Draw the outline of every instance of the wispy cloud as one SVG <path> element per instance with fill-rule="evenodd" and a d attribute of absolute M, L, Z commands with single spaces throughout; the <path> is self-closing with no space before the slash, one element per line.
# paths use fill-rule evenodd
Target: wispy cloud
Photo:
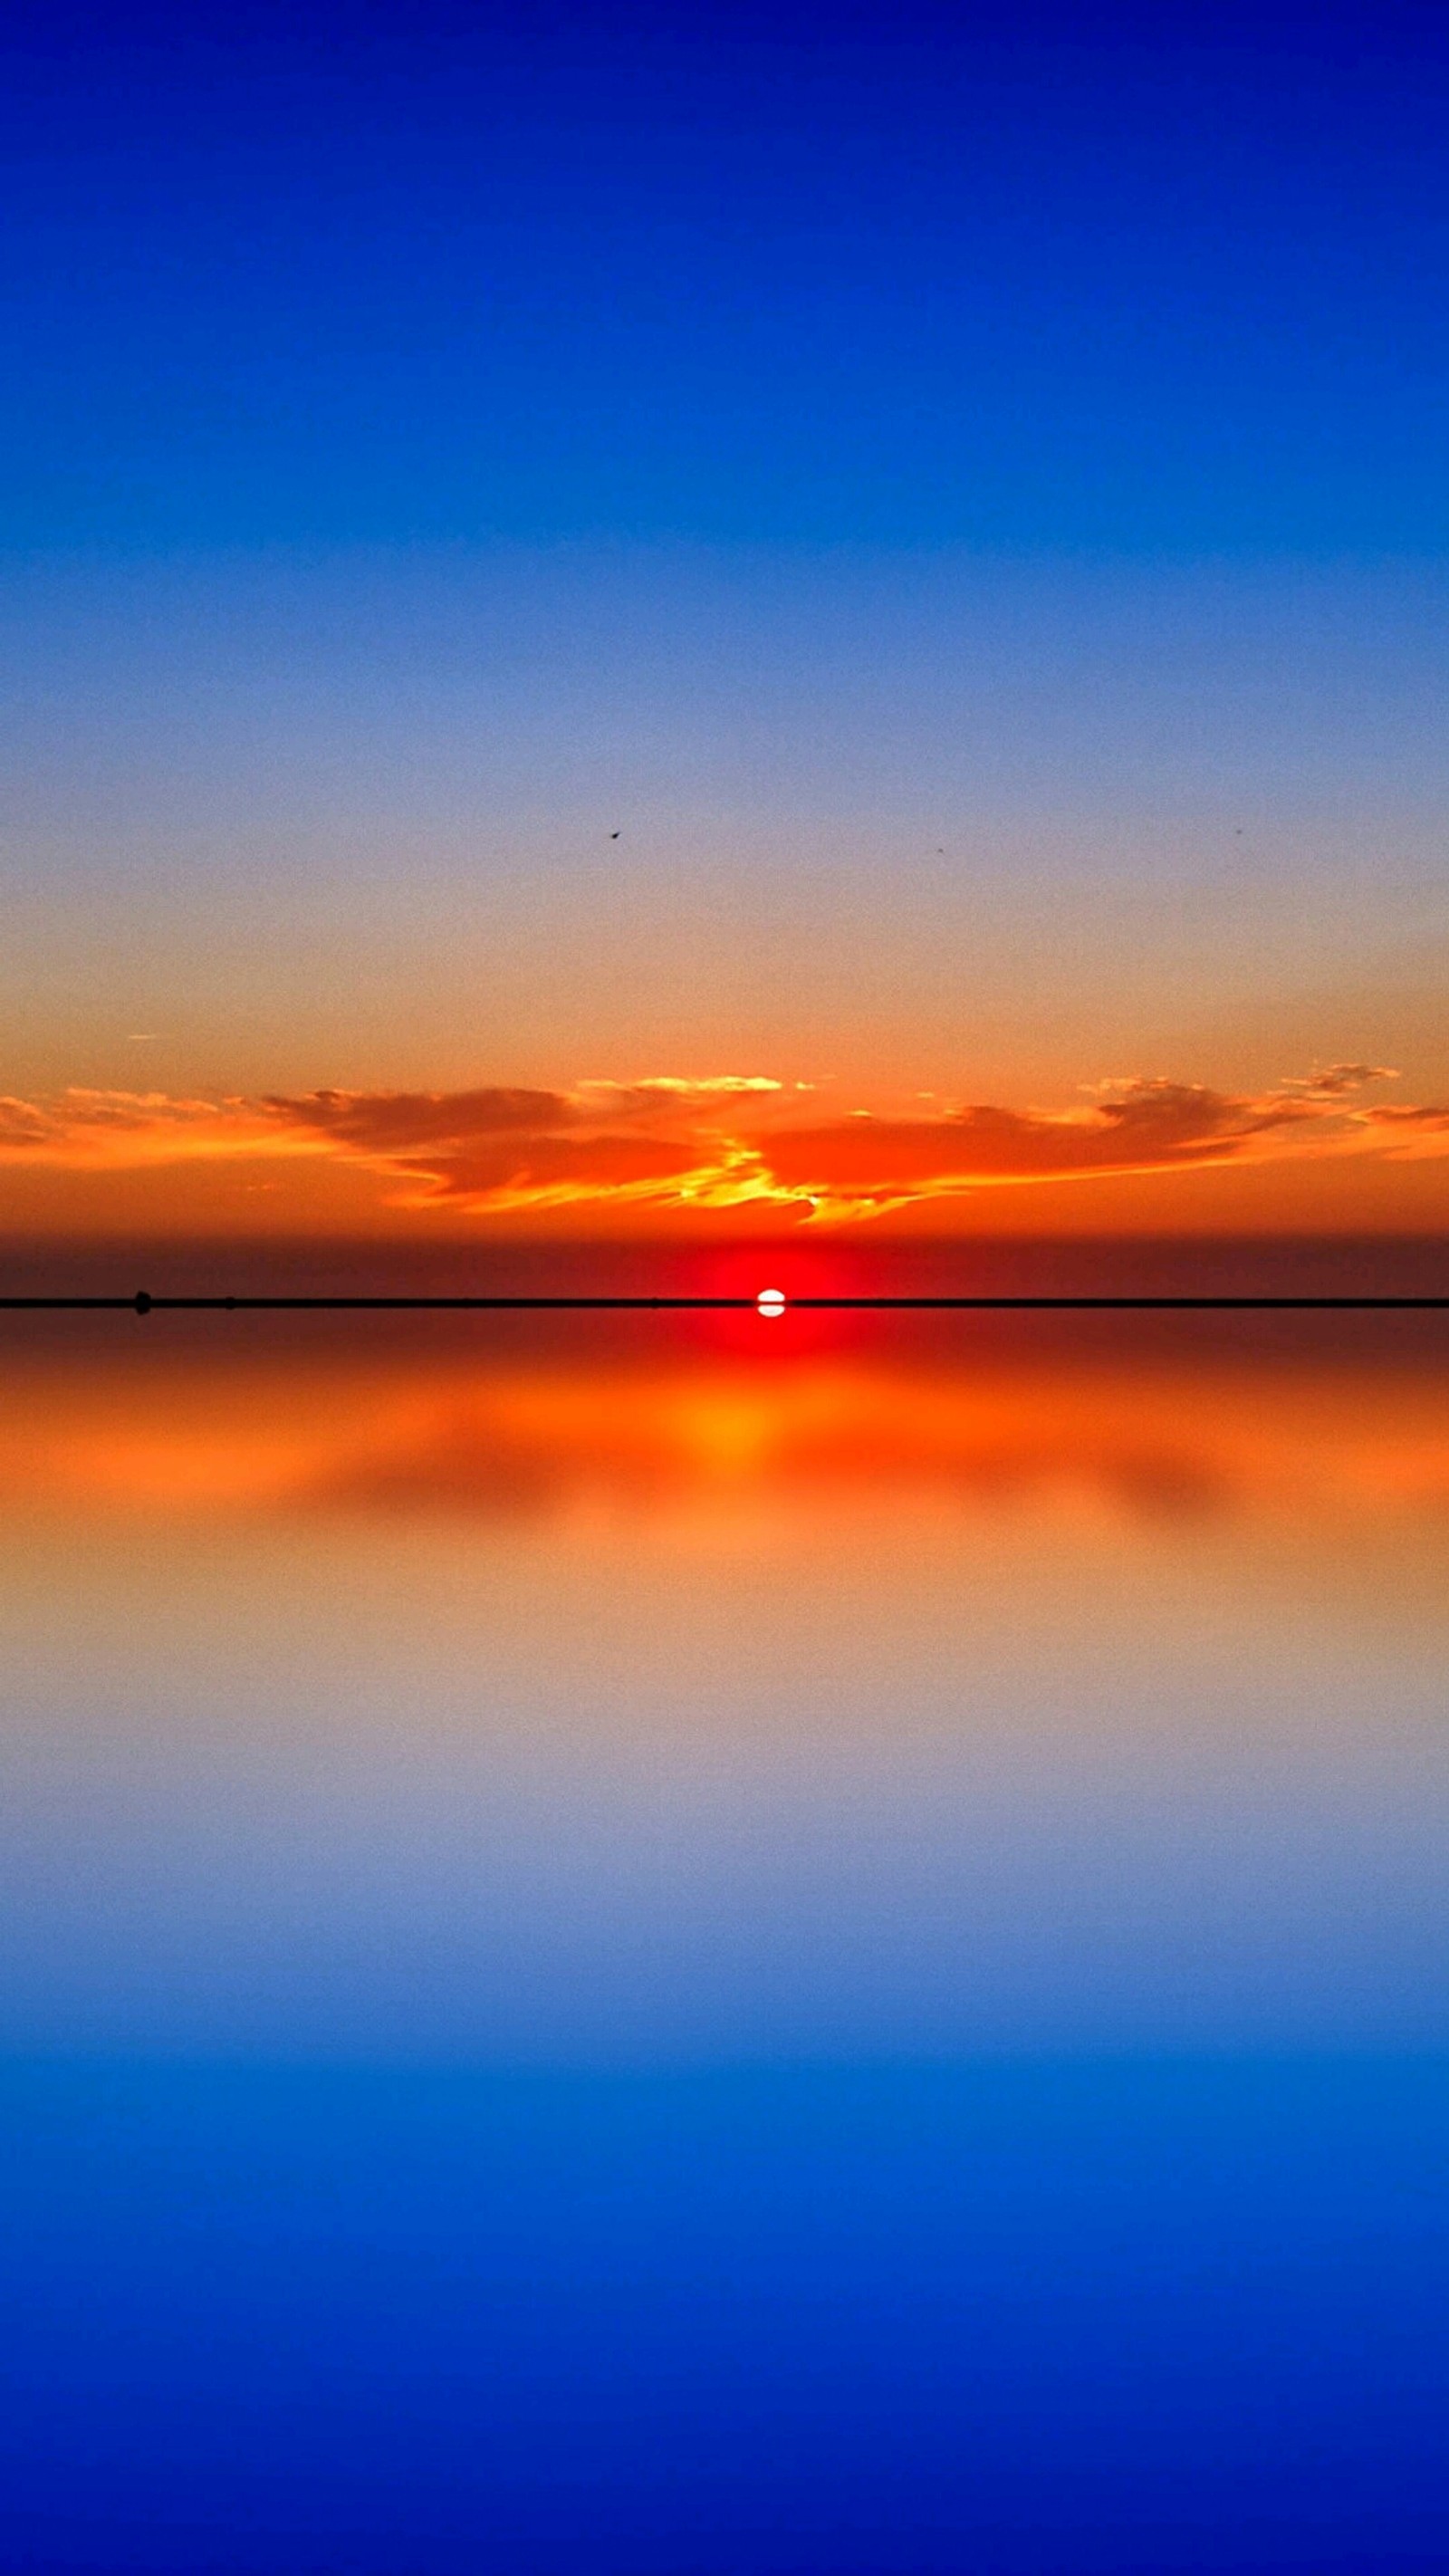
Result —
<path fill-rule="evenodd" d="M 262 1105 L 237 1097 L 208 1098 L 76 1087 L 41 1102 L 0 1095 L 0 1159 L 71 1168 L 135 1169 L 159 1163 L 263 1153 L 278 1143 Z"/>
<path fill-rule="evenodd" d="M 453 1148 L 473 1140 L 498 1136 L 548 1134 L 577 1120 L 578 1112 L 568 1096 L 554 1091 L 495 1086 L 447 1094 L 395 1092 L 358 1093 L 327 1089 L 300 1096 L 265 1095 L 260 1107 L 276 1128 L 332 1142 L 338 1149 L 366 1156 L 387 1158 L 431 1148 Z"/>
<path fill-rule="evenodd" d="M 1165 1169 L 1233 1159 L 1287 1130 L 1324 1125 L 1323 1113 L 1305 1099 L 1277 1094 L 1257 1100 L 1156 1077 L 1110 1086 L 1088 1109 L 1050 1115 L 978 1103 L 931 1117 L 890 1119 L 858 1114 L 771 1138 L 769 1162 L 777 1179 L 835 1206 L 863 1211 L 986 1184 Z"/>
<path fill-rule="evenodd" d="M 1350 1061 L 1336 1063 L 1316 1070 L 1306 1077 L 1287 1077 L 1281 1086 L 1284 1091 L 1314 1101 L 1327 1101 L 1344 1097 L 1361 1089 L 1367 1084 L 1398 1079 L 1397 1069 Z"/>
<path fill-rule="evenodd" d="M 48 1100 L 0 1099 L 0 1163 L 120 1172 L 189 1161 L 317 1156 L 373 1171 L 389 1203 L 418 1207 L 439 1203 L 484 1216 L 570 1205 L 719 1208 L 755 1203 L 813 1221 L 858 1219 L 1005 1185 L 1190 1170 L 1251 1160 L 1368 1153 L 1399 1158 L 1449 1154 L 1449 1105 L 1367 1102 L 1366 1088 L 1396 1077 L 1369 1063 L 1336 1063 L 1254 1095 L 1158 1076 L 1121 1078 L 1085 1087 L 1083 1104 L 1060 1111 L 963 1102 L 892 1115 L 862 1108 L 812 1118 L 809 1086 L 759 1074 L 586 1080 L 567 1091 L 496 1085 L 442 1093 L 342 1090 L 211 1098 L 75 1089 Z"/>

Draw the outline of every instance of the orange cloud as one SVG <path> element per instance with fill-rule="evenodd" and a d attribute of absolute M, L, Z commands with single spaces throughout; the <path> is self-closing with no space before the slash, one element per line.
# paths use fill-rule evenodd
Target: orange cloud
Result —
<path fill-rule="evenodd" d="M 582 1082 L 570 1091 L 494 1085 L 444 1093 L 324 1089 L 305 1094 L 209 1099 L 75 1089 L 49 1101 L 0 1100 L 0 1164 L 119 1172 L 221 1158 L 322 1157 L 375 1172 L 389 1204 L 417 1207 L 440 1203 L 483 1216 L 582 1205 L 686 1210 L 757 1205 L 815 1221 L 869 1217 L 1004 1185 L 1178 1171 L 1281 1157 L 1449 1155 L 1449 1106 L 1363 1103 L 1363 1087 L 1392 1077 L 1386 1068 L 1342 1062 L 1255 1096 L 1155 1076 L 1094 1085 L 1087 1104 L 1059 1112 L 973 1104 L 902 1116 L 857 1109 L 804 1124 L 800 1086 L 757 1075 Z"/>
<path fill-rule="evenodd" d="M 1261 1138 L 1318 1120 L 1307 1100 L 1276 1095 L 1258 1100 L 1229 1096 L 1201 1086 L 1156 1079 L 1118 1085 L 1089 1111 L 1050 1115 L 978 1105 L 933 1118 L 886 1120 L 862 1114 L 770 1138 L 769 1167 L 780 1182 L 827 1200 L 891 1201 L 990 1183 L 1162 1169 L 1236 1157 Z"/>
<path fill-rule="evenodd" d="M 460 1200 L 473 1205 L 560 1202 L 563 1198 L 648 1193 L 711 1177 L 701 1169 L 697 1145 L 641 1136 L 604 1133 L 580 1138 L 543 1136 L 470 1143 L 456 1152 L 409 1158 L 403 1169 L 416 1176 L 422 1197 Z"/>
<path fill-rule="evenodd" d="M 1366 1126 L 1380 1138 L 1387 1136 L 1393 1140 L 1393 1157 L 1398 1160 L 1441 1155 L 1449 1151 L 1449 1106 L 1414 1107 L 1401 1104 L 1381 1104 L 1369 1108 L 1363 1113 Z"/>
<path fill-rule="evenodd" d="M 1319 1069 L 1307 1077 L 1287 1079 L 1281 1088 L 1319 1102 L 1339 1098 L 1362 1088 L 1368 1083 L 1399 1078 L 1395 1068 L 1373 1066 L 1362 1062 L 1341 1062 Z"/>
<path fill-rule="evenodd" d="M 151 1164 L 284 1151 L 262 1107 L 240 1098 L 205 1099 L 141 1093 L 73 1088 L 45 1103 L 0 1096 L 0 1160 L 66 1168 L 135 1169 Z"/>
<path fill-rule="evenodd" d="M 490 1087 L 450 1094 L 354 1093 L 328 1089 L 297 1097 L 265 1095 L 261 1108 L 277 1127 L 320 1138 L 369 1157 L 388 1158 L 422 1148 L 456 1147 L 478 1137 L 547 1131 L 569 1124 L 578 1114 L 567 1097 L 556 1092 L 524 1088 Z"/>

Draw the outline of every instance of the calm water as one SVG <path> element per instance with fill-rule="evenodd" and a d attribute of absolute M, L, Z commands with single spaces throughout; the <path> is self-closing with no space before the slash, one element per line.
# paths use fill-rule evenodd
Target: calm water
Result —
<path fill-rule="evenodd" d="M 786 1325 L 399 1335 L 272 1328 L 11 1330 L 0 1434 L 4 2192 L 0 2559 L 5 2568 L 400 2576 L 807 2576 L 906 2572 L 1448 2568 L 1449 2140 L 1449 1335 L 1426 1324 L 1037 1335 Z"/>

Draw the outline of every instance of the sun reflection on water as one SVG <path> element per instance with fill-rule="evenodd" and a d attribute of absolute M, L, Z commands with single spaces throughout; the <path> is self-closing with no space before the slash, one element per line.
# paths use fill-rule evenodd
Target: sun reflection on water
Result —
<path fill-rule="evenodd" d="M 1449 1367 L 1145 1365 L 1021 1357 L 1006 1365 L 825 1352 L 759 1371 L 719 1352 L 621 1358 L 580 1348 L 535 1359 L 449 1351 L 382 1360 L 334 1349 L 322 1360 L 253 1350 L 245 1358 L 188 1356 L 176 1366 L 47 1362 L 14 1371 L 0 1437 L 0 1487 L 12 1508 L 158 1512 L 357 1511 L 546 1514 L 586 1498 L 632 1514 L 809 1498 L 924 1494 L 991 1509 L 1032 1502 L 1156 1517 L 1258 1514 L 1432 1515 L 1449 1508 Z"/>

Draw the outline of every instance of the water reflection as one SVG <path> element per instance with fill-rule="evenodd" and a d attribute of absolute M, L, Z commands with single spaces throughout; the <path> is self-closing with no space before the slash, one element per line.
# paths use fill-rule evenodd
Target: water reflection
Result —
<path fill-rule="evenodd" d="M 1091 2576 L 1103 2569 L 1429 2566 L 1443 2514 L 1442 2048 L 1448 2033 L 1449 1354 L 1431 1332 L 794 1335 L 786 1321 L 763 1350 L 727 1333 L 166 1331 L 14 1333 L 0 1419 L 0 2315 L 0 2553 L 5 2565 L 269 2576 L 279 2567 L 458 2576 L 497 2564 L 577 2576 L 651 2570 Z"/>
<path fill-rule="evenodd" d="M 336 1345 L 307 1352 L 128 1353 L 68 1363 L 52 1354 L 11 1372 L 0 1436 L 0 1493 L 10 1509 L 121 1513 L 430 1513 L 547 1518 L 598 1505 L 645 1518 L 904 1498 L 956 1496 L 970 1506 L 1101 1509 L 1151 1518 L 1258 1515 L 1430 1523 L 1449 1510 L 1449 1360 L 1428 1352 L 1413 1367 L 1363 1357 L 1268 1363 L 1188 1350 L 1174 1362 L 1014 1353 L 1008 1360 L 807 1352 L 775 1366 L 722 1352 L 598 1353 L 582 1337 L 571 1351 L 534 1358 L 453 1349 L 379 1360 Z"/>
<path fill-rule="evenodd" d="M 951 2048 L 1075 2035 L 1420 2034 L 1449 2022 L 1443 1657 L 1449 1636 L 1449 1369 L 1436 1346 L 1361 1332 L 1356 1348 L 1287 1355 L 1181 1334 L 1175 1351 L 1053 1345 L 788 1347 L 762 1362 L 720 1341 L 574 1331 L 480 1349 L 473 1334 L 410 1351 L 345 1337 L 158 1338 L 42 1352 L 11 1375 L 1 1437 L 0 1649 L 9 1683 L 0 1749 L 0 1929 L 13 2034 L 518 2052 Z"/>

